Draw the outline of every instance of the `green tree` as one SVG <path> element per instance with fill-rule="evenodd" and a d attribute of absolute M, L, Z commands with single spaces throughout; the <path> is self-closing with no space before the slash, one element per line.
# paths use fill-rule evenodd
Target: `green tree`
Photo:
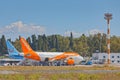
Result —
<path fill-rule="evenodd" d="M 32 45 L 31 38 L 29 36 L 26 40 L 31 47 L 32 47 Z"/>
<path fill-rule="evenodd" d="M 114 36 L 112 37 L 111 38 L 111 52 L 116 53 L 120 52 L 120 38 L 118 37 Z"/>
<path fill-rule="evenodd" d="M 64 52 L 65 51 L 69 51 L 69 37 L 62 37 L 61 39 L 59 48 L 61 49 L 59 50 Z"/>
<path fill-rule="evenodd" d="M 19 52 L 22 52 L 21 45 L 19 39 L 17 39 L 13 42 L 11 42 L 14 46 Z"/>
<path fill-rule="evenodd" d="M 32 49 L 36 51 L 37 49 L 37 42 L 36 35 L 32 35 Z"/>
<path fill-rule="evenodd" d="M 71 31 L 70 36 L 70 42 L 69 47 L 70 45 L 70 50 L 73 51 L 73 36 Z"/>
<path fill-rule="evenodd" d="M 48 51 L 48 43 L 46 35 L 44 34 L 42 38 L 43 38 L 43 43 L 42 46 L 43 44 L 42 49 L 44 51 Z"/>
<path fill-rule="evenodd" d="M 94 44 L 93 37 L 95 36 L 89 35 L 87 39 L 87 43 L 89 47 L 88 52 L 89 52 L 89 56 L 92 56 L 92 54 L 94 50 Z"/>
<path fill-rule="evenodd" d="M 89 47 L 87 43 L 87 38 L 83 33 L 82 36 L 80 38 L 76 39 L 75 38 L 74 50 L 79 53 L 83 56 L 88 56 L 89 54 L 88 53 Z"/>
<path fill-rule="evenodd" d="M 6 44 L 6 40 L 4 35 L 3 34 L 0 41 L 1 43 L 0 42 L 1 46 L 1 51 L 2 55 L 7 54 L 8 54 Z"/>
<path fill-rule="evenodd" d="M 55 41 L 56 43 L 55 47 L 57 52 L 58 50 L 59 52 L 59 44 L 58 37 L 59 36 L 55 35 L 55 39 L 57 41 Z"/>
<path fill-rule="evenodd" d="M 43 38 L 42 35 L 38 35 L 38 50 L 41 51 L 42 51 L 42 48 L 43 44 L 42 46 L 43 42 Z"/>
<path fill-rule="evenodd" d="M 106 39 L 107 41 L 106 36 L 106 34 L 104 34 L 102 35 L 101 44 L 101 52 L 106 52 L 107 50 L 107 44 Z"/>

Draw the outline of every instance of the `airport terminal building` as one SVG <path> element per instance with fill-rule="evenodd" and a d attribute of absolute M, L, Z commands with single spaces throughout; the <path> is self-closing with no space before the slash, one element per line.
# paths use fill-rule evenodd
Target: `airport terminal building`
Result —
<path fill-rule="evenodd" d="M 106 61 L 107 63 L 108 55 L 107 53 L 93 53 L 92 56 L 92 62 L 98 64 L 104 64 Z M 120 53 L 110 53 L 110 56 L 111 64 L 120 64 Z"/>

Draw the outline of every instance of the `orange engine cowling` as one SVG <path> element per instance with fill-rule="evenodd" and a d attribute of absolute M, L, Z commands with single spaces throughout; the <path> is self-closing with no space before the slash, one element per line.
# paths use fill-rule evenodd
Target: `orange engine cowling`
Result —
<path fill-rule="evenodd" d="M 67 60 L 67 65 L 74 65 L 74 60 L 71 58 Z"/>

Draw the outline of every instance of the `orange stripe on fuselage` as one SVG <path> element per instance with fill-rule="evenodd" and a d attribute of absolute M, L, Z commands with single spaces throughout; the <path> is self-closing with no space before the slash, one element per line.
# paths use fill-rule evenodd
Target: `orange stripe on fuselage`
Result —
<path fill-rule="evenodd" d="M 61 54 L 52 58 L 49 59 L 52 60 L 57 60 L 64 59 L 71 56 L 79 56 L 79 54 L 74 52 L 63 52 L 63 54 Z"/>
<path fill-rule="evenodd" d="M 75 52 L 65 52 L 62 54 L 69 56 L 79 56 L 79 54 Z"/>
<path fill-rule="evenodd" d="M 37 53 L 34 51 L 32 49 L 25 39 L 21 37 L 20 39 L 21 47 L 22 45 L 22 50 L 24 54 L 24 57 L 27 58 L 40 61 L 41 60 Z"/>

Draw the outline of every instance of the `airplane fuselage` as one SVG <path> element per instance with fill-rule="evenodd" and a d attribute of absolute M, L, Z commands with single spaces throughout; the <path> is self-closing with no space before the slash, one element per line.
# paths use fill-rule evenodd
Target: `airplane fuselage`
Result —
<path fill-rule="evenodd" d="M 67 55 L 66 52 L 36 52 L 40 58 L 42 60 L 40 61 L 45 61 L 46 58 L 56 58 L 56 56 L 63 55 L 64 56 L 65 55 L 69 56 L 66 58 L 70 58 L 74 59 L 75 63 L 75 64 L 79 64 L 83 59 L 83 57 L 78 54 L 75 54 L 71 52 L 67 52 Z"/>

